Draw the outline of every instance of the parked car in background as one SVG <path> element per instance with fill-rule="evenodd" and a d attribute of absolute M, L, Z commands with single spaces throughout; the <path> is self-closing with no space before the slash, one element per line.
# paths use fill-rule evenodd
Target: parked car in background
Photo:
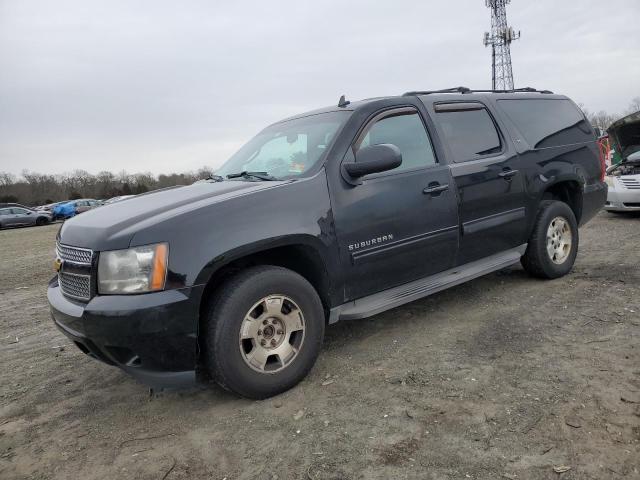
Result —
<path fill-rule="evenodd" d="M 640 211 L 640 110 L 615 122 L 608 129 L 611 147 L 619 153 L 622 159 L 619 163 L 613 165 L 607 169 L 606 181 L 608 185 L 608 194 L 605 209 L 614 212 Z"/>
<path fill-rule="evenodd" d="M 9 208 L 0 208 L 0 228 L 22 226 L 36 225 L 39 226 L 48 224 L 52 219 L 51 215 L 45 212 L 37 212 L 37 211 L 22 207 L 11 207 Z"/>
<path fill-rule="evenodd" d="M 92 199 L 79 199 L 59 204 L 53 208 L 52 213 L 55 220 L 71 218 L 76 215 L 97 207 L 101 205 L 99 201 Z"/>
<path fill-rule="evenodd" d="M 51 213 L 53 209 L 54 208 L 58 205 L 69 202 L 68 201 L 69 200 L 63 201 L 51 203 L 39 206 L 35 208 L 35 210 L 40 211 L 45 211 Z"/>

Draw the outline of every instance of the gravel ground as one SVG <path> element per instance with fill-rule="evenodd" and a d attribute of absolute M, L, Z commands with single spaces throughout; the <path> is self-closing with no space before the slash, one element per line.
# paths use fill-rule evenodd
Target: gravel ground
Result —
<path fill-rule="evenodd" d="M 561 279 L 546 282 L 529 278 L 518 265 L 366 320 L 341 323 L 328 329 L 323 351 L 314 370 L 304 382 L 287 393 L 265 401 L 245 401 L 213 387 L 177 392 L 153 393 L 118 370 L 87 358 L 54 328 L 49 316 L 44 287 L 52 274 L 53 247 L 57 226 L 0 231 L 0 478 L 68 479 L 72 478 L 209 479 L 569 479 L 640 478 L 640 216 L 619 216 L 604 212 L 581 230 L 581 249 L 573 273 Z"/>

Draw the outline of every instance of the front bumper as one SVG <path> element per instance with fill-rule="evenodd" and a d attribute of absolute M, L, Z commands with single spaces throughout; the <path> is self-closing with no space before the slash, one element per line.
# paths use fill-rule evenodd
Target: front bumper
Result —
<path fill-rule="evenodd" d="M 640 190 L 636 189 L 628 189 L 620 185 L 618 181 L 614 180 L 614 185 L 609 187 L 607 198 L 604 208 L 609 211 L 640 211 Z"/>
<path fill-rule="evenodd" d="M 55 325 L 85 353 L 107 364 L 119 367 L 143 383 L 158 388 L 178 388 L 192 385 L 196 382 L 197 336 L 200 300 L 204 286 L 137 295 L 119 295 L 97 296 L 87 303 L 73 301 L 62 294 L 56 277 L 49 284 L 47 293 Z"/>

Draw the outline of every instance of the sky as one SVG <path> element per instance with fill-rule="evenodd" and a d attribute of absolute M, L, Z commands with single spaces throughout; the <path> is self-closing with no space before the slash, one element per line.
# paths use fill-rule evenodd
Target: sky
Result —
<path fill-rule="evenodd" d="M 415 1 L 355 0 L 210 1 L 118 0 L 0 0 L 0 170 L 18 174 L 25 169 L 45 173 L 62 173 L 81 168 L 95 174 L 100 170 L 163 173 L 190 171 L 205 166 L 215 168 L 266 125 L 290 115 L 336 103 L 341 93 L 354 100 L 420 89 L 436 89 L 462 85 L 474 88 L 491 87 L 490 49 L 483 46 L 483 33 L 490 28 L 490 13 L 482 0 Z M 634 97 L 640 96 L 640 0 L 513 0 L 508 7 L 508 22 L 523 35 L 510 47 L 516 87 L 531 86 L 564 94 L 593 111 L 623 112 Z"/>

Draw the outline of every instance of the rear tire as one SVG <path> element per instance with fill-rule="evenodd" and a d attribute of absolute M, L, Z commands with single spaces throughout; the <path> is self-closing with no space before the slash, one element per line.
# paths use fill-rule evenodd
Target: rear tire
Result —
<path fill-rule="evenodd" d="M 204 346 L 204 362 L 210 377 L 223 387 L 239 395 L 254 399 L 263 399 L 286 391 L 301 381 L 314 365 L 322 345 L 325 323 L 324 311 L 319 297 L 313 286 L 303 277 L 288 269 L 272 266 L 259 266 L 250 268 L 231 278 L 213 295 L 206 313 L 203 342 Z"/>
<path fill-rule="evenodd" d="M 565 275 L 571 270 L 577 255 L 579 239 L 577 222 L 574 213 L 566 203 L 552 200 L 546 200 L 541 202 L 536 222 L 525 253 L 521 260 L 522 265 L 529 274 L 535 277 L 549 279 L 557 278 Z"/>

